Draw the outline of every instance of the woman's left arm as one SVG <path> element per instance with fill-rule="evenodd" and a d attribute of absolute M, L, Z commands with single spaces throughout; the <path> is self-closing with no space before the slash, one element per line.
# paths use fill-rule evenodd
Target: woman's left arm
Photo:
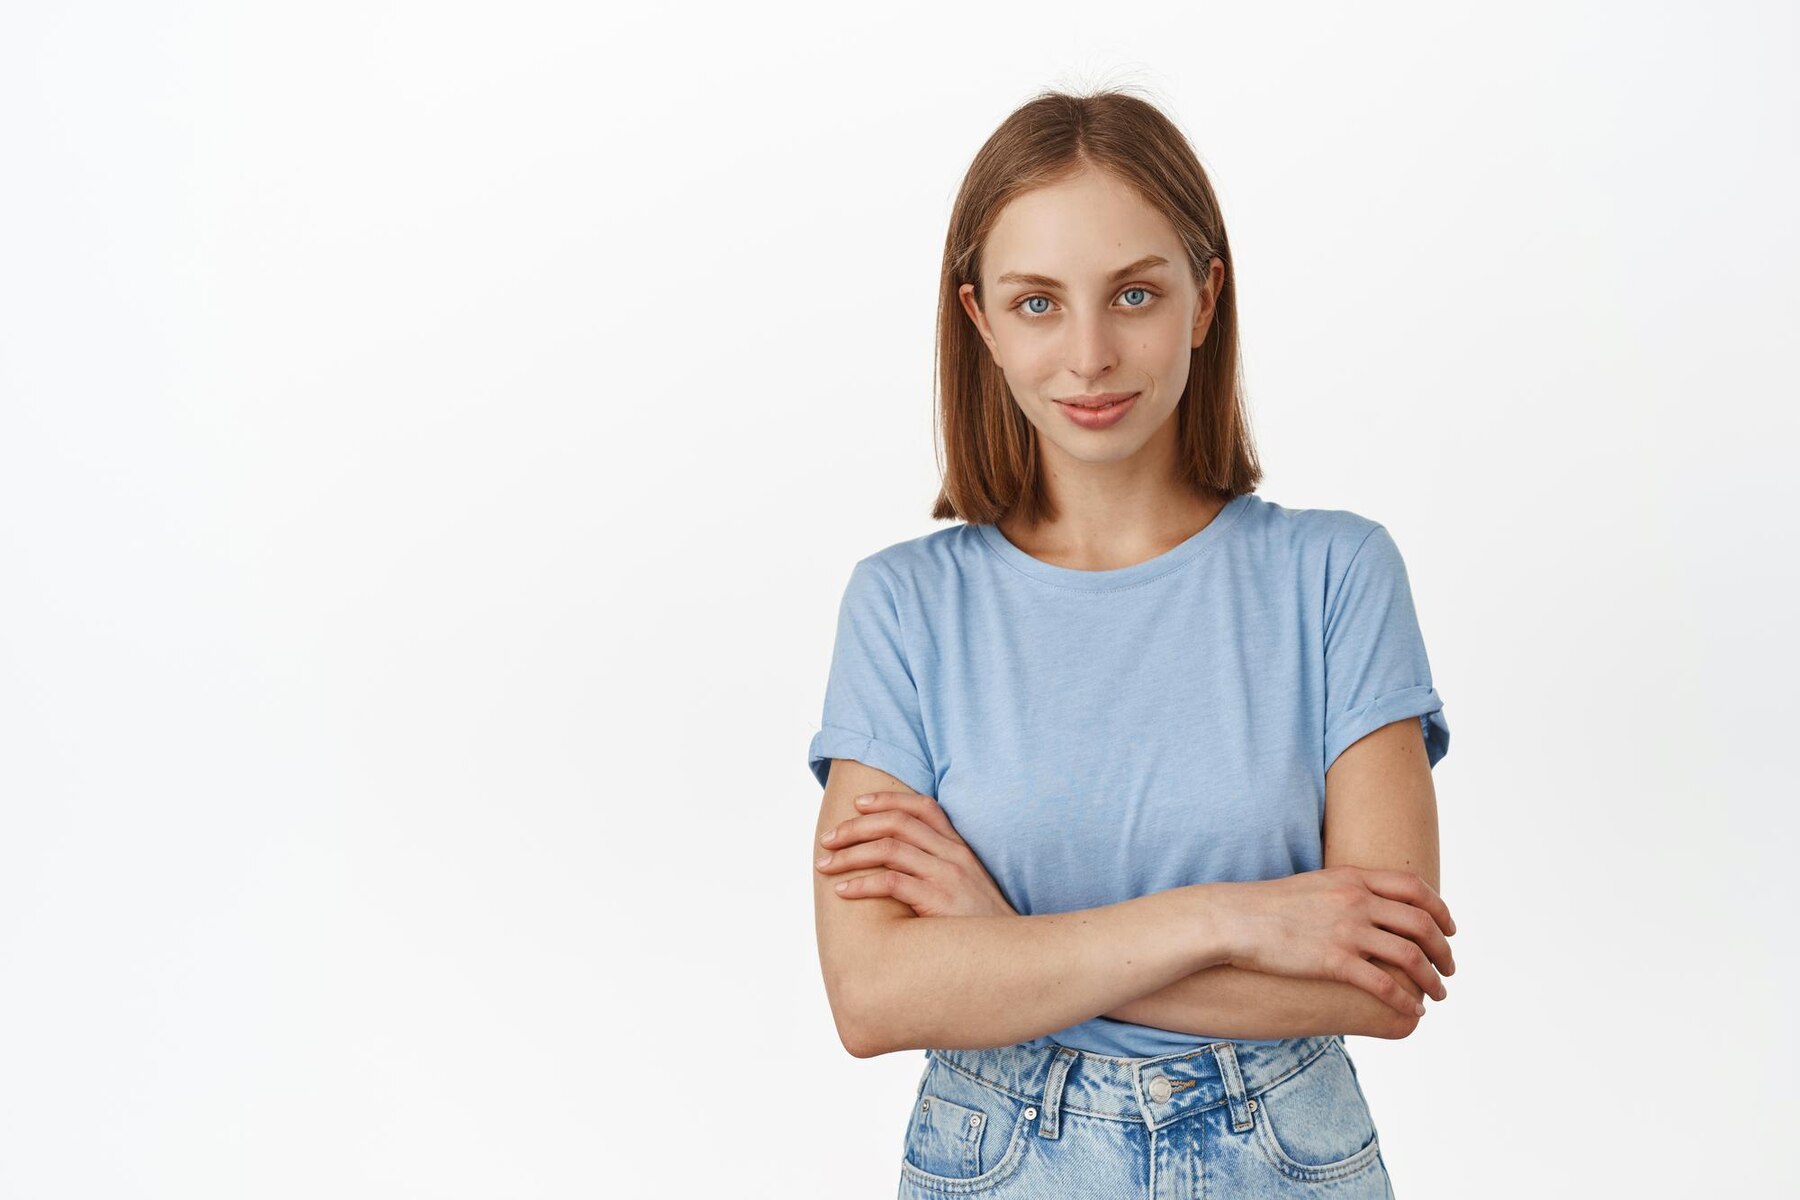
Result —
<path fill-rule="evenodd" d="M 1435 791 L 1418 716 L 1384 725 L 1343 750 L 1326 774 L 1323 865 L 1407 870 L 1439 890 L 1439 844 Z M 1398 1038 L 1411 1034 L 1420 1018 L 1406 1018 L 1364 990 L 1335 981 L 1284 978 L 1226 965 L 1199 971 L 1104 1014 L 1115 1019 L 1202 1035 L 1254 1039 L 1343 1034 Z M 1423 996 L 1418 985 L 1399 967 L 1377 962 L 1415 996 Z"/>

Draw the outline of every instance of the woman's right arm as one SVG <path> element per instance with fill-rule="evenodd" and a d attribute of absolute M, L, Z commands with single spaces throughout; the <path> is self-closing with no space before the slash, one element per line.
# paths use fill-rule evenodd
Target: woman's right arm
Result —
<path fill-rule="evenodd" d="M 889 897 L 841 898 L 832 888 L 837 881 L 872 873 L 866 870 L 827 875 L 814 871 L 816 924 L 827 993 L 842 1044 L 857 1058 L 913 1048 L 982 1048 L 1026 1041 L 1086 1020 L 1225 959 L 1224 947 L 1211 925 L 1203 885 L 1174 889 L 1092 909 L 1047 915 L 920 918 L 905 904 Z M 824 831 L 856 815 L 854 797 L 875 790 L 913 790 L 891 776 L 855 760 L 833 759 L 813 844 L 815 856 Z"/>

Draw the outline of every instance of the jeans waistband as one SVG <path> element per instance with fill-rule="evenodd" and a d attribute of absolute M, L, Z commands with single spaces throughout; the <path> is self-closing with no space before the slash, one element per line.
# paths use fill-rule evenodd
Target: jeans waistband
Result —
<path fill-rule="evenodd" d="M 1139 1121 L 1157 1129 L 1213 1107 L 1228 1107 L 1234 1130 L 1248 1130 L 1253 1124 L 1256 1096 L 1284 1080 L 1342 1040 L 1334 1035 L 1287 1039 L 1268 1045 L 1240 1045 L 1225 1041 L 1206 1044 L 1191 1051 L 1150 1058 L 1120 1058 L 1054 1045 L 1034 1048 L 1021 1045 L 974 1049 L 928 1049 L 927 1056 L 992 1088 L 1022 1100 L 1039 1102 L 1044 1108 L 1040 1134 L 1056 1138 L 1062 1110 L 1116 1120 Z"/>

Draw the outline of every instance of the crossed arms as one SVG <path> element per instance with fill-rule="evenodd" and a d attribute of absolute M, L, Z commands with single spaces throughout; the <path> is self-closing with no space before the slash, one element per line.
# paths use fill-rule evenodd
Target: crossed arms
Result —
<path fill-rule="evenodd" d="M 1234 1038 L 1263 1039 L 1335 1034 L 1357 1034 L 1393 1039 L 1410 1035 L 1420 1017 L 1406 1017 L 1361 988 L 1337 981 L 1280 977 L 1223 964 L 1197 972 L 1103 1014 L 1114 1018 L 1169 1029 Z M 1439 888 L 1439 843 L 1434 785 L 1416 716 L 1379 728 L 1344 750 L 1327 773 L 1323 857 L 1324 866 L 1347 865 L 1413 871 L 1435 890 Z M 1417 998 L 1421 988 L 1399 966 L 1376 962 Z"/>
<path fill-rule="evenodd" d="M 1273 1038 L 1342 1033 L 1394 1038 L 1410 1035 L 1418 1022 L 1362 986 L 1327 978 L 1302 978 L 1230 965 L 1231 948 L 1242 943 L 1231 909 L 1216 903 L 1218 884 L 1178 888 L 1106 906 L 1062 914 L 954 917 L 921 921 L 907 903 L 884 895 L 847 901 L 832 889 L 838 880 L 877 873 L 873 868 L 834 876 L 814 872 L 816 926 L 828 997 L 841 1042 L 856 1057 L 920 1047 L 984 1047 L 1028 1040 L 1099 1015 L 1175 1030 L 1226 1037 Z M 1381 727 L 1342 752 L 1327 774 L 1323 863 L 1411 873 L 1438 888 L 1438 845 L 1435 794 L 1417 717 Z M 872 791 L 912 792 L 897 779 L 854 760 L 834 760 L 814 837 L 858 815 L 853 798 Z M 1424 993 L 1413 977 L 1392 962 L 1370 959 L 1414 1000 Z"/>

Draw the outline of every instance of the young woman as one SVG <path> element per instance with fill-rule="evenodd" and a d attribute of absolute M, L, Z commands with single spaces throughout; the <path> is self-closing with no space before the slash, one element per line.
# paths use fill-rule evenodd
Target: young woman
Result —
<path fill-rule="evenodd" d="M 841 1040 L 855 1056 L 924 1048 L 927 1058 L 899 1163 L 901 1196 L 1125 1197 L 1391 1196 L 1390 1180 L 1343 1035 L 1407 1037 L 1452 970 L 1452 917 L 1438 893 L 1435 799 L 1430 772 L 1449 744 L 1399 549 L 1383 525 L 1346 510 L 1288 509 L 1253 494 L 1260 477 L 1238 389 L 1234 267 L 1214 191 L 1186 139 L 1156 107 L 1127 94 L 1041 95 L 1010 116 L 977 154 L 954 205 L 943 264 L 938 339 L 945 475 L 933 516 L 962 522 L 858 560 L 842 600 L 821 725 L 809 748 L 809 768 L 825 787 L 815 851 L 816 915 L 823 974 Z"/>

